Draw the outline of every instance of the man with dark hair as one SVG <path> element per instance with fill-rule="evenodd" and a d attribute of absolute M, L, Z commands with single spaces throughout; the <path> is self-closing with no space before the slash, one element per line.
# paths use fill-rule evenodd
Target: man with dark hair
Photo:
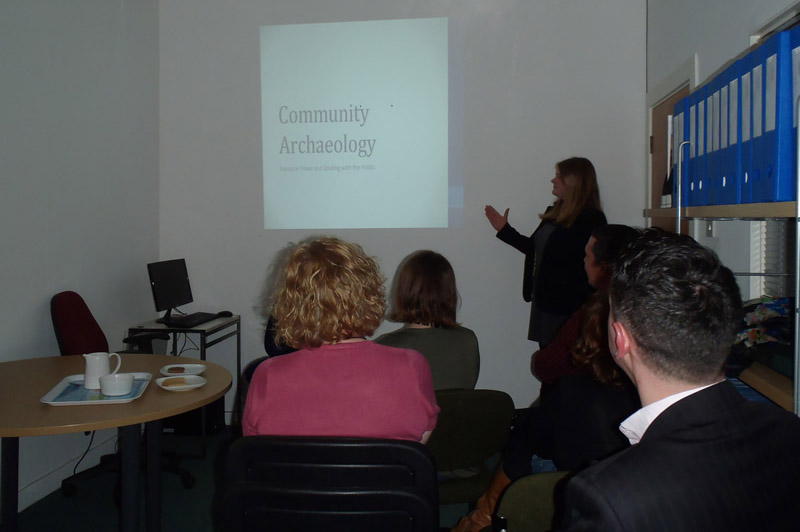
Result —
<path fill-rule="evenodd" d="M 742 306 L 738 287 L 731 271 L 722 265 L 715 254 L 688 237 L 648 229 L 627 248 L 614 268 L 610 290 L 609 345 L 615 360 L 636 385 L 643 407 L 619 425 L 633 446 L 577 474 L 565 487 L 564 529 L 572 531 L 603 530 L 701 532 L 716 531 L 800 531 L 800 419 L 774 405 L 744 400 L 724 377 L 723 366 L 739 326 Z"/>

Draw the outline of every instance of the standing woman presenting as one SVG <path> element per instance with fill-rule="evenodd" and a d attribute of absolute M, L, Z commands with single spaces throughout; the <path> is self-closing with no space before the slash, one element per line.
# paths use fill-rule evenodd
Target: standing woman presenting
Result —
<path fill-rule="evenodd" d="M 593 229 L 607 223 L 601 207 L 595 169 L 587 158 L 573 157 L 556 163 L 552 193 L 557 199 L 540 217 L 541 222 L 535 232 L 529 237 L 522 235 L 508 223 L 509 208 L 502 215 L 493 207 L 487 204 L 485 212 L 499 239 L 525 254 L 523 285 L 523 299 L 532 304 L 528 334 L 528 339 L 538 342 L 541 348 L 551 341 L 562 324 L 584 301 L 591 290 L 584 268 L 584 249 Z"/>

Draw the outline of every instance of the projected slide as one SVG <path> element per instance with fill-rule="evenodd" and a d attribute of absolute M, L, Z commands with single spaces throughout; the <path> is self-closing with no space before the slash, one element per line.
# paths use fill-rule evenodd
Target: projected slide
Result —
<path fill-rule="evenodd" d="M 264 26 L 260 29 L 264 203 L 264 224 L 267 229 L 396 228 L 448 227 L 448 24 L 445 18 L 292 25 Z"/>

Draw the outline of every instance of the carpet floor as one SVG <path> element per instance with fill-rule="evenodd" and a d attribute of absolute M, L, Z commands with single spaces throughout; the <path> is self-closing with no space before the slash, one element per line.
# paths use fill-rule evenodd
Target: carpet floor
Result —
<path fill-rule="evenodd" d="M 172 532 L 216 532 L 212 516 L 212 506 L 221 474 L 225 454 L 233 438 L 228 427 L 209 436 L 206 458 L 199 458 L 200 439 L 196 436 L 163 435 L 163 445 L 165 452 L 175 452 L 181 456 L 180 466 L 191 473 L 197 482 L 188 490 L 183 484 L 179 475 L 166 472 L 162 474 L 162 530 Z M 118 527 L 118 510 L 114 500 L 116 473 L 104 472 L 89 478 L 83 478 L 75 483 L 76 492 L 68 497 L 59 489 L 33 504 L 19 514 L 19 532 L 42 532 L 55 530 L 72 531 L 114 532 Z M 440 506 L 440 525 L 447 528 L 452 527 L 467 510 L 467 504 Z M 145 531 L 144 504 L 144 487 L 142 487 L 142 503 L 141 530 Z"/>

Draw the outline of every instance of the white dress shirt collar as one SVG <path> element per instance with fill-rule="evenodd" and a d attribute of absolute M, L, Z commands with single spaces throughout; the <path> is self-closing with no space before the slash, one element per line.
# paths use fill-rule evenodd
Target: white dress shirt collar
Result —
<path fill-rule="evenodd" d="M 645 432 L 653 421 L 670 406 L 686 397 L 718 383 L 718 382 L 681 392 L 668 396 L 639 409 L 621 423 L 619 429 L 628 439 L 631 445 L 638 444 Z"/>

